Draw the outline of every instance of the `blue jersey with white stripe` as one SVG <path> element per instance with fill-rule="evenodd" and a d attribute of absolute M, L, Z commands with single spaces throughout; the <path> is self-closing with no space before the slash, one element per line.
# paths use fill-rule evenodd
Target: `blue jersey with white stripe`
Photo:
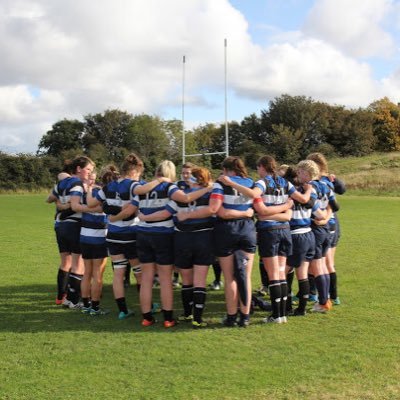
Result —
<path fill-rule="evenodd" d="M 181 181 L 177 181 L 176 184 L 178 188 L 186 193 L 190 192 L 191 189 L 189 184 L 183 180 L 179 180 Z"/>
<path fill-rule="evenodd" d="M 188 219 L 184 221 L 179 221 L 175 216 L 173 219 L 175 226 L 175 231 L 188 232 L 192 232 L 208 230 L 213 229 L 215 220 L 214 216 L 209 216 L 209 217 L 193 219 Z M 208 207 L 209 205 L 210 193 L 206 193 L 201 197 L 194 201 L 190 203 L 185 203 L 177 202 L 172 200 L 167 203 L 166 208 L 173 216 L 179 212 L 187 212 L 189 213 L 193 211 Z M 191 189 L 186 192 L 194 192 L 201 189 Z"/>
<path fill-rule="evenodd" d="M 279 176 L 275 177 L 267 175 L 264 179 L 258 180 L 255 184 L 262 192 L 261 198 L 265 206 L 270 206 L 281 205 L 286 203 L 288 199 L 296 190 L 292 183 L 288 182 L 287 180 Z M 262 221 L 258 220 L 256 224 L 257 229 L 273 229 L 281 227 L 289 226 L 288 222 L 280 221 L 268 220 Z"/>
<path fill-rule="evenodd" d="M 327 185 L 331 190 L 334 194 L 335 188 L 333 181 L 332 183 L 328 176 L 321 176 L 320 181 Z M 328 223 L 331 225 L 335 225 L 336 223 L 336 218 L 335 213 L 332 213 L 332 217 L 330 219 Z"/>
<path fill-rule="evenodd" d="M 130 203 L 134 198 L 133 190 L 136 186 L 141 184 L 141 182 L 127 178 L 124 178 L 111 182 L 97 192 L 96 198 L 103 203 L 103 210 L 108 214 L 116 215 L 121 211 L 123 206 Z M 136 239 L 137 224 L 138 220 L 134 214 L 123 220 L 108 223 L 107 241 L 115 243 L 127 243 L 134 242 Z"/>
<path fill-rule="evenodd" d="M 138 206 L 140 212 L 146 215 L 152 214 L 159 211 L 165 210 L 167 204 L 174 193 L 180 189 L 175 185 L 177 184 L 162 182 L 152 190 L 144 195 L 140 195 L 132 201 L 132 204 Z M 161 221 L 150 222 L 140 221 L 137 228 L 139 232 L 160 233 L 173 233 L 174 227 L 172 216 L 171 216 Z"/>
<path fill-rule="evenodd" d="M 242 194 L 232 187 L 217 181 L 214 183 L 211 195 L 211 198 L 219 199 L 222 201 L 222 205 L 225 209 L 229 209 L 241 211 L 246 211 L 252 207 L 252 199 Z M 229 178 L 234 182 L 248 188 L 254 188 L 254 182 L 251 178 L 236 176 L 230 176 Z"/>
<path fill-rule="evenodd" d="M 312 190 L 309 202 L 305 204 L 300 203 L 295 200 L 294 203 L 292 217 L 289 222 L 291 231 L 292 234 L 296 234 L 305 233 L 311 231 L 312 213 L 320 209 L 319 204 L 315 190 Z M 304 189 L 300 186 L 299 191 L 303 193 Z"/>
<path fill-rule="evenodd" d="M 80 242 L 90 244 L 94 244 L 99 245 L 104 244 L 106 240 L 107 228 L 107 217 L 105 213 L 101 212 L 83 212 L 82 215 L 82 221 L 80 235 Z M 92 196 L 95 197 L 100 188 L 93 188 L 92 192 Z M 86 199 L 86 195 L 84 195 L 83 200 L 83 204 L 87 204 Z"/>
<path fill-rule="evenodd" d="M 335 197 L 334 193 L 329 187 L 327 184 L 319 180 L 314 180 L 310 182 L 315 191 L 317 195 L 317 197 L 320 202 L 320 206 L 321 210 L 325 210 L 328 206 L 330 201 L 335 201 Z"/>
<path fill-rule="evenodd" d="M 324 210 L 328 207 L 330 201 L 335 201 L 335 197 L 334 192 L 330 189 L 328 185 L 323 182 L 319 180 L 314 180 L 310 182 L 315 191 L 317 195 L 317 197 L 320 201 L 320 207 L 323 211 Z"/>
<path fill-rule="evenodd" d="M 71 196 L 78 196 L 82 199 L 83 198 L 84 190 L 82 182 L 79 178 L 72 176 L 64 179 L 57 183 L 54 188 L 52 193 L 62 204 L 66 204 L 70 202 Z M 82 213 L 76 212 L 71 209 L 67 209 L 69 210 L 58 211 L 56 217 L 56 223 L 65 222 L 81 222 Z"/>

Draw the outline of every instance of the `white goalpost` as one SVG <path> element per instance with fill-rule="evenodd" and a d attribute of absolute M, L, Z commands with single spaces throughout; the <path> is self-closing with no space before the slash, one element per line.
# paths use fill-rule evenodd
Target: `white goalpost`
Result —
<path fill-rule="evenodd" d="M 182 69 L 182 128 L 182 164 L 184 164 L 187 157 L 202 156 L 206 156 L 224 154 L 229 157 L 229 137 L 227 109 L 227 40 L 225 37 L 224 42 L 224 94 L 225 128 L 225 151 L 217 152 L 204 153 L 190 154 L 186 154 L 185 126 L 185 73 L 186 55 L 183 56 Z"/>

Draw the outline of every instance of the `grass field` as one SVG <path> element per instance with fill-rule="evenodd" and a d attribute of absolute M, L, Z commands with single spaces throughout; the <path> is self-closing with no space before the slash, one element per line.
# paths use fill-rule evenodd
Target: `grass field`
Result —
<path fill-rule="evenodd" d="M 350 157 L 338 158 L 329 160 L 329 166 L 331 171 L 346 182 L 347 189 L 351 194 L 360 195 L 365 195 L 366 192 L 371 195 L 388 196 L 400 196 L 400 152 L 393 152 L 391 153 L 375 153 L 367 156 L 359 157 Z"/>
<path fill-rule="evenodd" d="M 55 282 L 58 260 L 52 225 L 53 208 L 45 203 L 41 195 L 2 195 L 0 199 L 2 231 L 0 235 L 0 399 L 267 399 L 400 399 L 400 298 L 398 289 L 400 249 L 399 240 L 400 223 L 398 198 L 340 197 L 343 236 L 337 254 L 337 266 L 339 277 L 339 294 L 343 302 L 328 315 L 308 315 L 304 318 L 292 319 L 285 325 L 266 326 L 261 323 L 263 312 L 256 312 L 252 319 L 252 325 L 246 329 L 220 328 L 219 319 L 224 313 L 223 292 L 209 293 L 206 317 L 211 323 L 211 328 L 196 332 L 182 323 L 176 329 L 166 330 L 159 324 L 150 328 L 141 328 L 138 317 L 118 322 L 110 288 L 111 274 L 108 267 L 103 304 L 113 312 L 102 318 L 94 318 L 54 306 Z M 130 305 L 139 312 L 135 289 L 129 289 L 128 297 Z M 258 270 L 254 267 L 253 285 L 259 285 Z M 179 291 L 175 291 L 177 308 L 180 312 Z"/>

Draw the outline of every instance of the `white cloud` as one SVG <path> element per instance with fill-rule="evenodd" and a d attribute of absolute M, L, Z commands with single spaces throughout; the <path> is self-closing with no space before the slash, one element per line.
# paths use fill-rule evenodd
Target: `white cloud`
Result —
<path fill-rule="evenodd" d="M 245 80 L 236 82 L 238 92 L 251 97 L 270 98 L 286 93 L 293 95 L 307 95 L 319 100 L 337 104 L 344 104 L 348 106 L 364 106 L 374 99 L 378 90 L 378 84 L 372 80 L 370 67 L 365 63 L 361 63 L 344 55 L 333 47 L 319 40 L 304 38 L 296 43 L 286 43 L 273 45 L 266 49 L 263 56 L 259 58 L 262 62 L 247 68 Z"/>
<path fill-rule="evenodd" d="M 0 5 L 0 148 L 9 151 L 36 151 L 39 139 L 55 122 L 63 118 L 81 118 L 84 114 L 101 112 L 108 108 L 119 108 L 134 113 L 165 114 L 166 110 L 176 109 L 176 117 L 180 119 L 182 56 L 186 54 L 186 104 L 192 108 L 190 116 L 193 121 L 199 121 L 212 110 L 218 109 L 218 120 L 222 120 L 224 73 L 223 40 L 228 37 L 228 83 L 235 96 L 257 101 L 265 107 L 271 98 L 283 93 L 307 95 L 320 100 L 353 106 L 365 105 L 381 96 L 389 81 L 378 82 L 373 79 L 370 67 L 355 56 L 372 54 L 391 54 L 393 43 L 389 34 L 383 30 L 382 21 L 392 3 L 388 0 L 320 1 L 311 12 L 302 31 L 285 32 L 280 29 L 273 30 L 265 48 L 255 44 L 250 37 L 248 20 L 226 0 L 113 0 L 64 1 L 44 0 L 3 0 Z M 243 117 L 229 114 L 230 118 L 238 120 Z M 357 15 L 355 3 L 361 11 Z M 363 42 L 359 44 L 359 37 L 363 35 Z M 336 21 L 332 24 L 328 16 Z"/>
<path fill-rule="evenodd" d="M 394 38 L 383 28 L 384 20 L 393 9 L 393 0 L 321 0 L 316 2 L 309 14 L 304 24 L 303 31 L 310 36 L 324 40 L 336 46 L 343 51 L 350 55 L 357 57 L 384 56 L 391 56 L 396 50 Z"/>
<path fill-rule="evenodd" d="M 387 77 L 382 80 L 383 91 L 385 96 L 387 97 L 396 104 L 400 102 L 400 68 L 399 68 Z"/>

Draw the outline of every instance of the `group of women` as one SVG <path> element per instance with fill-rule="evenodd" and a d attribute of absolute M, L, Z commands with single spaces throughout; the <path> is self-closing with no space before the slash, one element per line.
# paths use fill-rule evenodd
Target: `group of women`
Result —
<path fill-rule="evenodd" d="M 332 300 L 339 304 L 336 290 L 336 275 L 334 271 L 334 249 L 337 243 L 338 231 L 334 214 L 338 209 L 334 193 L 338 180 L 328 174 L 325 158 L 320 153 L 311 154 L 308 160 L 300 162 L 295 170 L 289 168 L 286 178 L 279 175 L 275 160 L 269 156 L 261 157 L 257 163 L 258 181 L 251 180 L 241 158 L 230 156 L 223 161 L 221 174 L 214 183 L 207 168 L 186 164 L 183 176 L 184 181 L 176 182 L 176 167 L 171 161 L 165 160 L 156 169 L 154 179 L 148 182 L 142 180 L 144 165 L 139 157 L 132 153 L 126 157 L 119 172 L 115 166 L 107 166 L 100 172 L 101 186 L 96 184 L 93 161 L 86 157 L 78 157 L 66 166 L 47 201 L 57 203 L 55 228 L 61 259 L 57 280 L 58 288 L 56 303 L 94 316 L 107 313 L 100 306 L 103 276 L 107 255 L 111 257 L 113 272 L 113 290 L 120 320 L 133 315 L 126 303 L 124 281 L 127 269 L 131 267 L 136 278 L 142 316 L 142 327 L 154 325 L 152 294 L 154 278 L 158 276 L 164 328 L 174 327 L 178 320 L 191 323 L 194 329 L 208 326 L 203 318 L 207 289 L 208 266 L 218 260 L 224 277 L 226 314 L 222 322 L 226 327 L 249 326 L 252 303 L 252 290 L 251 279 L 254 256 L 258 246 L 260 259 L 267 274 L 272 313 L 264 319 L 265 323 L 286 323 L 288 315 L 305 316 L 308 298 L 311 291 L 309 277 L 312 273 L 318 293 L 318 301 L 311 310 L 322 313 L 330 311 Z M 179 271 L 182 281 L 181 293 L 183 313 L 178 319 L 174 318 L 172 275 L 175 267 Z M 299 307 L 293 311 L 290 298 L 294 270 L 299 282 Z"/>

